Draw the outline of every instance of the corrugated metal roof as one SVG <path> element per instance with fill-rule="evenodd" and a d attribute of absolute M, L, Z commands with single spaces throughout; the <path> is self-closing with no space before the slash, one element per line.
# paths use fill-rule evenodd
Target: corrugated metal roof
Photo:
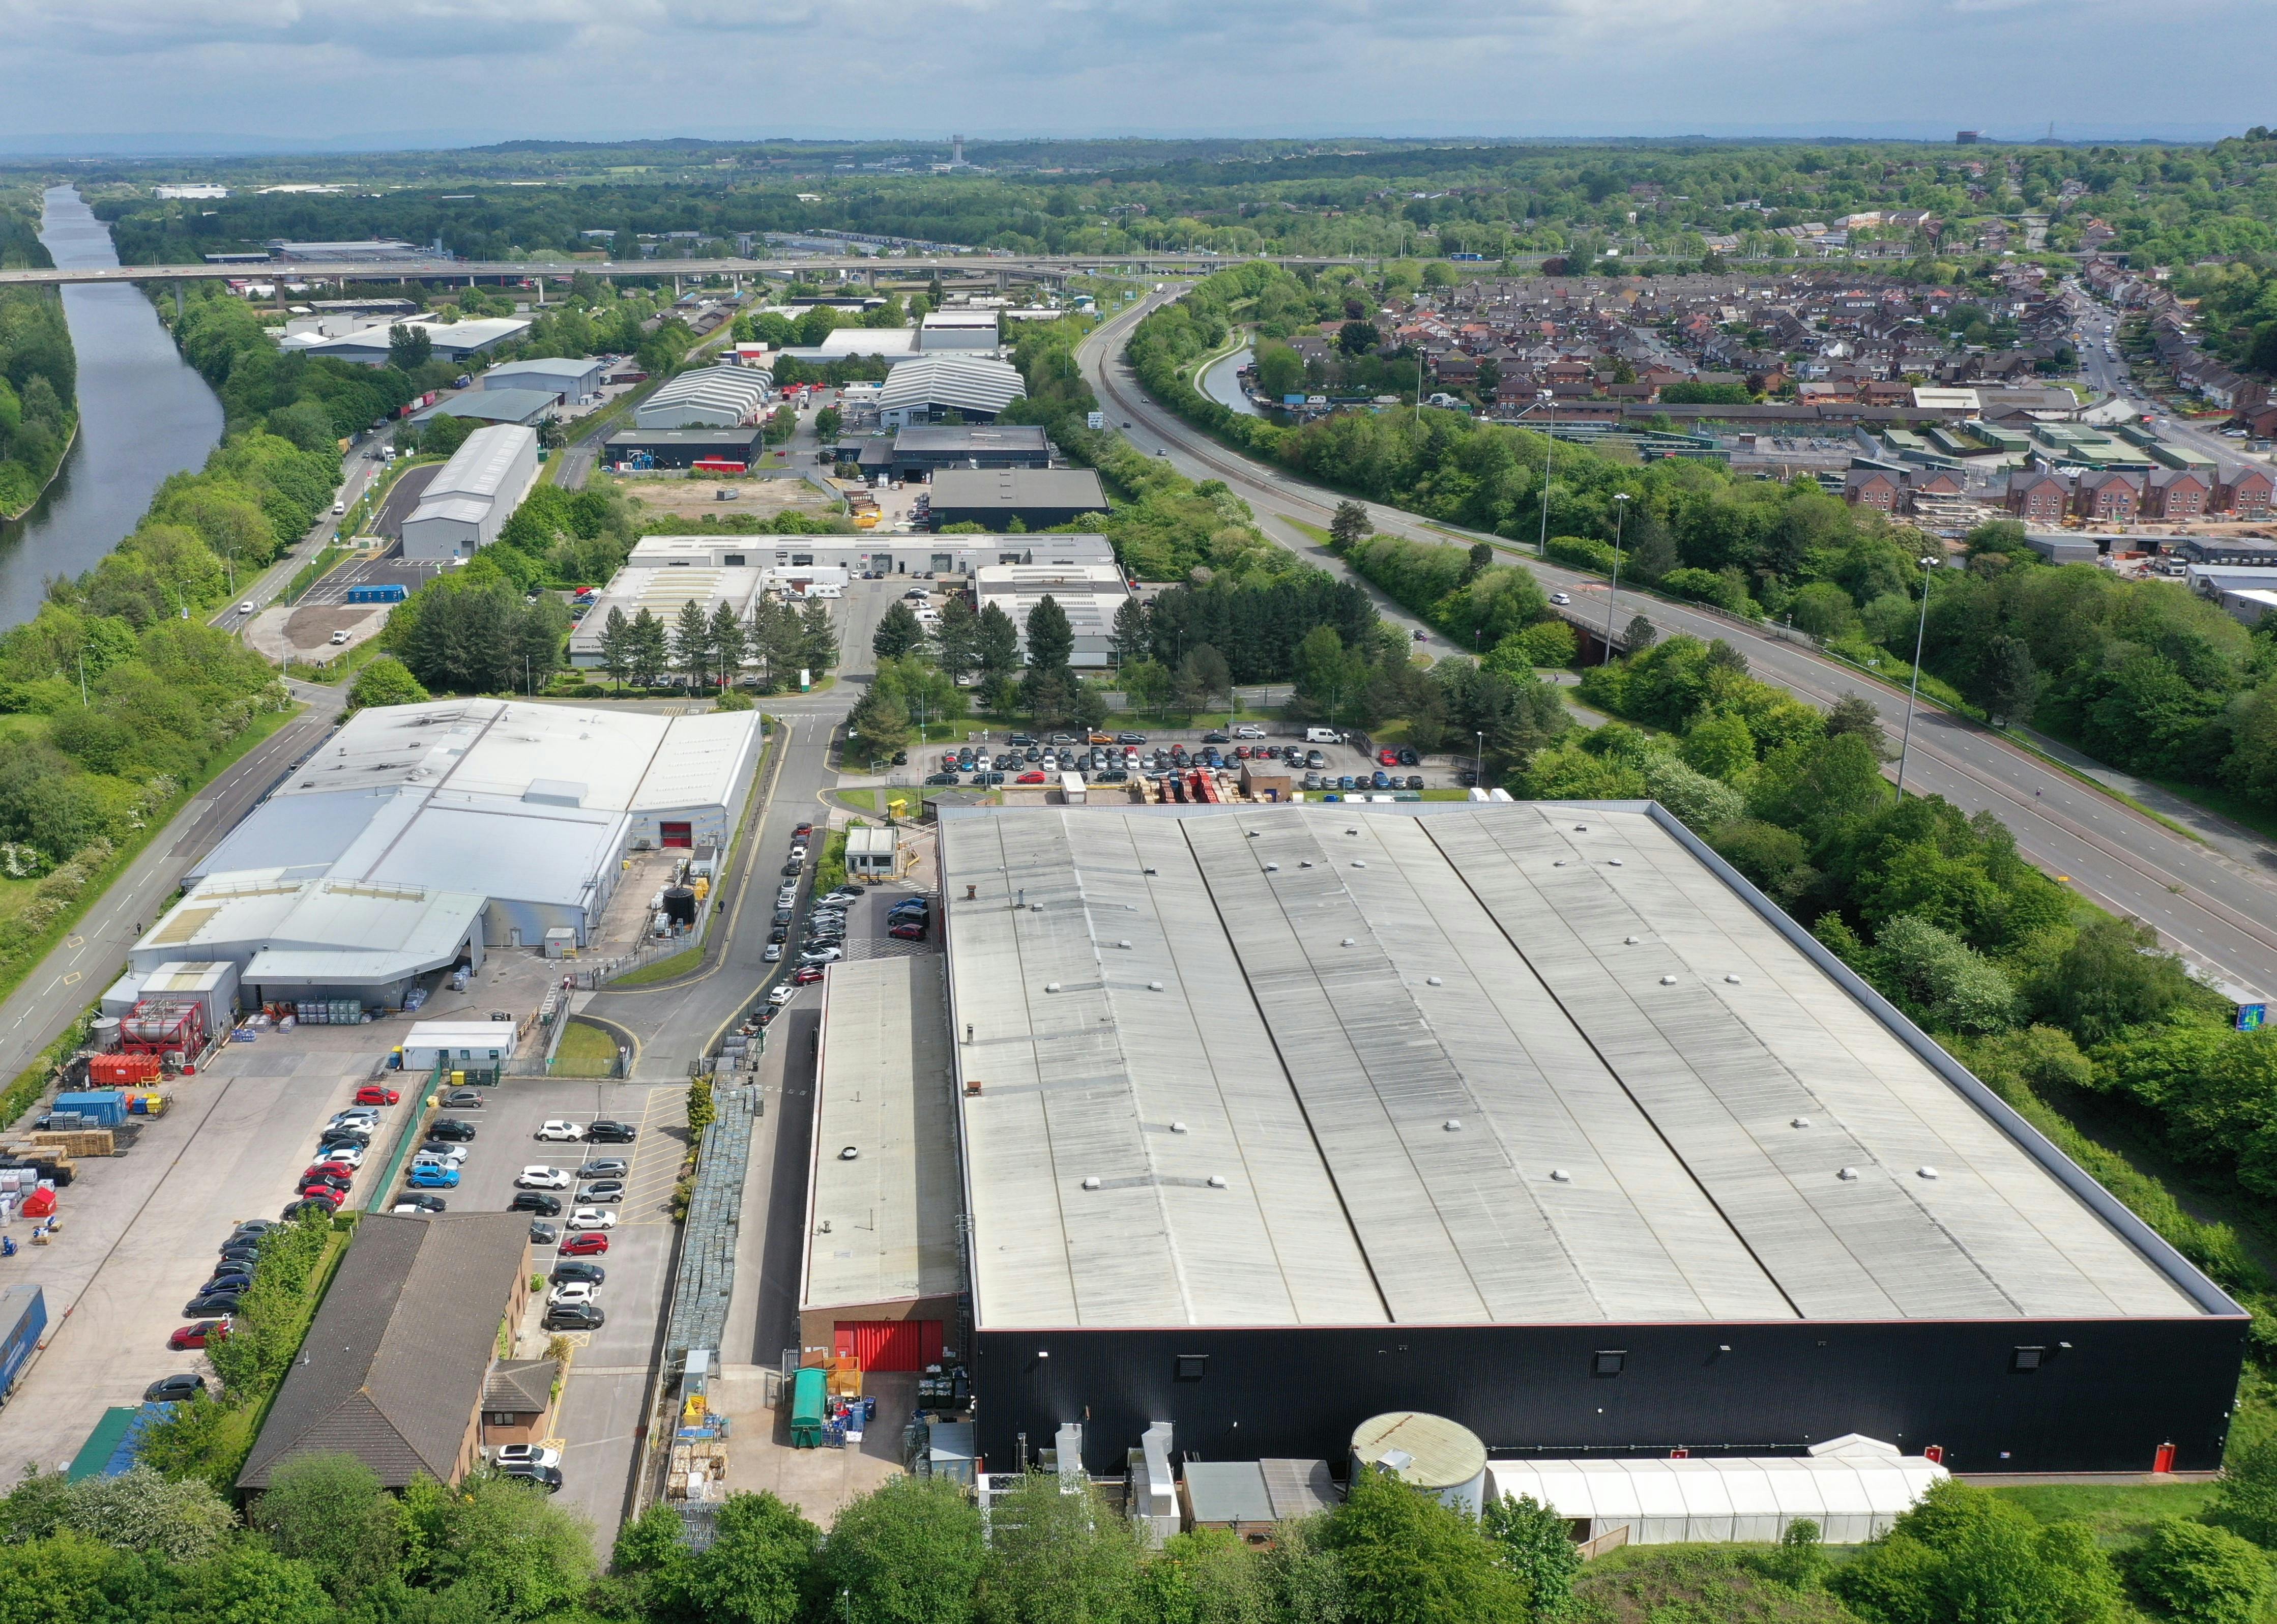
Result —
<path fill-rule="evenodd" d="M 1521 804 L 949 811 L 940 825 L 956 1021 L 973 1031 L 956 1048 L 968 1151 L 978 1305 L 983 1325 L 1252 1324 L 2175 1315 L 2200 1312 L 2189 1293 L 1644 810 Z"/>

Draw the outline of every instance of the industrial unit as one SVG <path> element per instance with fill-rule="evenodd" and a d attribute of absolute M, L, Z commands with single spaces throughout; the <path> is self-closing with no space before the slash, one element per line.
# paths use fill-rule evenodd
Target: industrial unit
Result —
<path fill-rule="evenodd" d="M 601 392 L 606 370 L 605 362 L 590 358 L 551 358 L 504 362 L 486 371 L 478 382 L 483 392 L 536 390 L 552 394 L 562 406 L 575 406 L 595 400 Z"/>
<path fill-rule="evenodd" d="M 724 603 L 739 621 L 750 621 L 756 600 L 766 585 L 765 572 L 758 568 L 698 566 L 670 568 L 628 566 L 619 570 L 572 632 L 569 642 L 570 665 L 579 668 L 596 669 L 604 662 L 602 636 L 613 613 L 621 613 L 629 621 L 644 610 L 669 626 L 676 621 L 684 604 L 694 602 L 708 618 Z"/>
<path fill-rule="evenodd" d="M 1045 429 L 1038 425 L 999 423 L 986 425 L 919 424 L 902 428 L 889 438 L 879 437 L 857 443 L 856 459 L 865 478 L 886 474 L 897 480 L 926 477 L 941 469 L 1046 469 L 1050 465 L 1051 447 Z"/>
<path fill-rule="evenodd" d="M 755 426 L 726 426 L 670 430 L 626 430 L 607 437 L 604 461 L 613 466 L 645 464 L 658 469 L 685 469 L 704 461 L 750 467 L 758 464 L 763 448 L 764 431 Z"/>
<path fill-rule="evenodd" d="M 583 946 L 613 892 L 628 851 L 724 845 L 757 764 L 761 734 L 755 712 L 671 717 L 476 698 L 363 709 L 189 872 L 187 894 L 130 951 L 130 970 L 147 973 L 173 960 L 237 964 L 248 1002 L 312 996 L 392 1004 L 418 978 L 461 966 L 478 969 L 484 949 L 539 949 L 564 929 Z"/>
<path fill-rule="evenodd" d="M 1108 511 L 1108 502 L 1098 474 L 1087 469 L 973 470 L 945 467 L 933 476 L 930 515 L 933 528 L 977 522 L 993 531 L 1003 531 L 1017 522 L 1024 530 L 1041 530 L 1079 522 Z"/>
<path fill-rule="evenodd" d="M 953 410 L 967 422 L 988 423 L 1025 393 L 1020 372 L 1009 362 L 966 352 L 953 351 L 919 355 L 893 368 L 876 398 L 880 426 L 891 429 L 930 422 Z"/>
<path fill-rule="evenodd" d="M 959 535 L 888 537 L 858 534 L 785 537 L 725 534 L 644 537 L 635 545 L 625 568 L 757 568 L 776 572 L 816 567 L 845 568 L 857 574 L 967 576 L 989 564 L 1116 568 L 1112 546 L 1103 535 L 1078 533 L 1018 536 Z"/>
<path fill-rule="evenodd" d="M 535 482 L 539 468 L 536 431 L 520 424 L 495 423 L 473 431 L 430 480 L 402 527 L 402 557 L 408 561 L 439 562 L 468 558 L 493 540 Z"/>
<path fill-rule="evenodd" d="M 333 337 L 320 332 L 292 334 L 280 340 L 280 348 L 373 366 L 387 365 L 391 359 L 391 329 L 398 324 L 428 334 L 435 358 L 468 362 L 521 337 L 533 324 L 526 318 L 495 316 L 446 324 L 424 317 L 403 323 L 381 319 Z"/>
<path fill-rule="evenodd" d="M 719 365 L 686 371 L 669 380 L 635 408 L 635 423 L 640 430 L 731 427 L 753 421 L 765 408 L 772 394 L 772 374 L 754 366 Z"/>
<path fill-rule="evenodd" d="M 972 573 L 976 610 L 994 605 L 1012 619 L 1024 649 L 1027 614 L 1046 597 L 1050 596 L 1067 615 L 1074 638 L 1070 664 L 1077 668 L 1102 669 L 1115 663 L 1114 628 L 1116 614 L 1132 594 L 1120 567 L 1111 561 L 1073 565 L 1050 564 L 984 564 Z"/>
<path fill-rule="evenodd" d="M 550 416 L 561 401 L 557 393 L 538 389 L 519 389 L 501 386 L 494 389 L 469 390 L 447 398 L 413 415 L 412 422 L 422 425 L 438 416 L 449 416 L 483 423 L 534 426 Z"/>
<path fill-rule="evenodd" d="M 950 1038 L 971 1323 L 944 1333 L 972 1371 L 980 1453 L 999 1472 L 1076 1433 L 1088 1470 L 1119 1473 L 1133 1445 L 1215 1460 L 1347 1460 L 1366 1418 L 1428 1409 L 1476 1434 L 1494 1458 L 1793 1457 L 1855 1433 L 1961 1471 L 2212 1470 L 2220 1460 L 2248 1319 L 2243 1310 L 1675 820 L 1649 803 L 948 809 L 939 813 Z M 834 1254 L 877 1245 L 858 1224 L 834 1224 Z M 825 1054 L 825 1077 L 878 1067 Z M 898 1031 L 895 1014 L 832 1023 Z"/>

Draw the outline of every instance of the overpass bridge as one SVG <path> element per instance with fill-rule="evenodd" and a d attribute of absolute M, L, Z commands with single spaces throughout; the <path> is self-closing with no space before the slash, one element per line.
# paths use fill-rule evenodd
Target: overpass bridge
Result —
<path fill-rule="evenodd" d="M 117 283 L 162 285 L 256 278 L 339 282 L 525 280 L 566 281 L 579 271 L 618 280 L 672 278 L 677 289 L 684 278 L 806 278 L 817 272 L 852 272 L 867 281 L 931 277 L 994 278 L 1001 286 L 1011 278 L 1062 283 L 1070 277 L 1105 272 L 1137 275 L 1196 275 L 1250 262 L 1239 256 L 1172 254 L 1059 256 L 975 254 L 893 257 L 883 255 L 657 261 L 462 261 L 432 257 L 361 260 L 278 258 L 194 264 L 0 270 L 0 286 Z M 1291 269 L 1364 263 L 1360 260 L 1316 255 L 1257 256 Z"/>

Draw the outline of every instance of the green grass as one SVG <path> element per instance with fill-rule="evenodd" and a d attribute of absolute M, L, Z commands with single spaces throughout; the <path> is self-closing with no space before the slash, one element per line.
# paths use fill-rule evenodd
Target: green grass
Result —
<path fill-rule="evenodd" d="M 1423 801 L 1466 801 L 1469 797 L 1469 789 L 1458 787 L 1426 788 L 1418 793 Z"/>
<path fill-rule="evenodd" d="M 2041 1521 L 2075 1521 L 2088 1524 L 2100 1544 L 2108 1546 L 2129 1543 L 2144 1535 L 2153 1522 L 2167 1517 L 2196 1518 L 2212 1504 L 2217 1490 L 2210 1483 L 2160 1485 L 2037 1485 L 1996 1488 L 1992 1493 L 2022 1507 Z"/>
<path fill-rule="evenodd" d="M 877 790 L 871 789 L 842 789 L 833 792 L 835 798 L 851 807 L 872 812 L 880 811 Z"/>
<path fill-rule="evenodd" d="M 604 1064 L 613 1064 L 617 1058 L 619 1045 L 613 1035 L 591 1023 L 571 1018 L 554 1056 L 558 1064 L 581 1067 Z M 621 985 L 633 978 L 626 978 L 614 985 Z M 676 958 L 664 962 L 670 964 L 678 962 Z"/>
<path fill-rule="evenodd" d="M 1329 545 L 1332 544 L 1332 536 L 1327 529 L 1276 514 L 1280 522 L 1306 536 L 1321 545 Z"/>
<path fill-rule="evenodd" d="M 638 970 L 612 979 L 608 984 L 613 989 L 644 986 L 674 980 L 690 972 L 700 966 L 703 949 L 698 946 L 659 960 Z M 565 1048 L 568 1040 L 565 1033 Z M 610 1052 L 614 1055 L 613 1042 Z"/>

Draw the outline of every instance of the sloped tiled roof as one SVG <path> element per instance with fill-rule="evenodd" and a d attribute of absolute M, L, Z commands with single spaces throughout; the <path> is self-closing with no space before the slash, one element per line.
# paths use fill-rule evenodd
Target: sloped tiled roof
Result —
<path fill-rule="evenodd" d="M 417 1217 L 377 1215 L 364 1216 L 238 1480 L 240 1489 L 264 1489 L 279 1460 L 304 1453 L 348 1452 L 365 1462 L 388 1488 L 402 1487 L 422 1473 L 448 1482 L 457 1472 L 461 1448 L 488 1382 L 499 1322 L 528 1262 L 528 1219 L 519 1215 L 495 1213 Z"/>
<path fill-rule="evenodd" d="M 559 1361 L 549 1359 L 499 1361 L 491 1371 L 481 1401 L 484 1410 L 528 1414 L 544 1412 L 552 1402 L 552 1384 L 560 1371 Z"/>

